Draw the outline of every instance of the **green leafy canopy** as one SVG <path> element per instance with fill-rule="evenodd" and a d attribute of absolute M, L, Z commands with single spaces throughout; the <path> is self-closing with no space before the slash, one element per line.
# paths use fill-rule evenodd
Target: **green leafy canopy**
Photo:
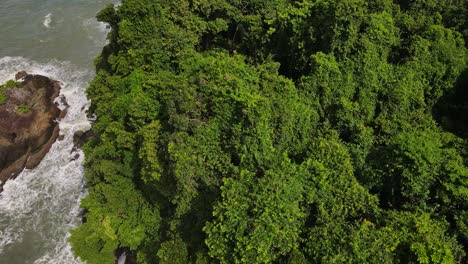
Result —
<path fill-rule="evenodd" d="M 140 263 L 466 263 L 468 227 L 468 129 L 466 115 L 468 75 L 468 2 L 451 0 L 377 1 L 353 0 L 193 0 L 123 0 L 120 6 L 107 5 L 96 17 L 110 25 L 109 43 L 96 60 L 97 75 L 86 92 L 92 103 L 90 111 L 98 117 L 92 128 L 97 135 L 85 147 L 85 170 L 90 194 L 81 202 L 86 211 L 84 224 L 72 230 L 70 240 L 74 254 L 91 264 L 114 263 L 118 252 L 126 251 L 129 259 Z"/>

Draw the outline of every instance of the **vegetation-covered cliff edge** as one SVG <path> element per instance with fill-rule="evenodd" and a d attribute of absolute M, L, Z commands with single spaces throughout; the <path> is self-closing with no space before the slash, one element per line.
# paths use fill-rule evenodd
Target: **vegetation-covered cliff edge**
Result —
<path fill-rule="evenodd" d="M 109 6 L 98 14 L 98 19 L 111 25 L 110 42 L 96 61 L 97 75 L 88 90 L 92 113 L 98 116 L 93 128 L 97 136 L 86 145 L 86 176 L 90 194 L 81 202 L 86 211 L 84 224 L 73 231 L 70 241 L 76 255 L 91 264 L 111 264 L 124 251 L 129 262 L 174 264 L 181 263 L 460 263 L 467 261 L 468 239 L 468 158 L 466 118 L 468 67 L 468 2 L 452 0 L 301 0 L 297 1 L 279 0 L 123 0 L 120 7 Z"/>

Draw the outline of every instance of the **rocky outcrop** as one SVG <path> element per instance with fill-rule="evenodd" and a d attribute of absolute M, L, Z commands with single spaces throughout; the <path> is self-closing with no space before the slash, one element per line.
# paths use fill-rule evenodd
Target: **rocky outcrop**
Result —
<path fill-rule="evenodd" d="M 96 137 L 96 135 L 93 130 L 88 130 L 86 131 L 78 131 L 75 133 L 73 138 L 74 146 L 73 150 L 75 150 L 78 148 L 80 148 L 90 140 Z"/>
<path fill-rule="evenodd" d="M 59 83 L 44 76 L 38 75 L 31 75 L 24 72 L 19 72 L 16 76 L 18 83 L 12 87 L 1 90 L 7 98 L 6 102 L 0 105 L 0 192 L 4 183 L 9 179 L 15 178 L 24 168 L 31 169 L 37 166 L 49 150 L 52 145 L 56 140 L 59 134 L 58 120 L 64 116 L 65 112 L 60 110 L 54 101 L 59 96 L 60 88 Z"/>

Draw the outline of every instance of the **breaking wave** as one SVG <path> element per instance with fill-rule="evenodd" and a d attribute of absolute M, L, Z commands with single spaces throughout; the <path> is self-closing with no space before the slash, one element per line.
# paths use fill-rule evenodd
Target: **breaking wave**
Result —
<path fill-rule="evenodd" d="M 59 124 L 63 140 L 57 141 L 37 168 L 23 171 L 16 180 L 10 180 L 5 184 L 3 193 L 0 194 L 0 259 L 9 259 L 9 263 L 60 264 L 74 264 L 83 263 L 74 258 L 67 240 L 69 236 L 69 230 L 80 223 L 80 201 L 86 194 L 82 165 L 84 156 L 81 150 L 72 151 L 73 147 L 73 136 L 76 131 L 89 129 L 91 125 L 86 115 L 86 111 L 90 103 L 86 97 L 85 90 L 93 76 L 92 72 L 78 68 L 67 62 L 53 61 L 46 63 L 38 63 L 22 57 L 5 57 L 0 59 L 0 83 L 13 78 L 16 72 L 24 70 L 32 74 L 40 74 L 60 81 L 62 87 L 61 92 L 70 106 L 66 116 Z"/>
<path fill-rule="evenodd" d="M 50 13 L 48 14 L 44 17 L 43 25 L 47 28 L 51 28 L 50 27 L 52 20 L 52 14 Z"/>

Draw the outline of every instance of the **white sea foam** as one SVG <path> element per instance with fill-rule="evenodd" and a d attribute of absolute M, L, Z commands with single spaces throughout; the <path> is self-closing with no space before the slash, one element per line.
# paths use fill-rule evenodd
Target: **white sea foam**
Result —
<path fill-rule="evenodd" d="M 50 28 L 50 27 L 52 20 L 52 13 L 47 14 L 44 18 L 43 23 L 43 24 L 46 28 Z"/>
<path fill-rule="evenodd" d="M 110 30 L 107 24 L 102 22 L 97 21 L 95 18 L 87 18 L 89 19 L 84 19 L 82 23 L 83 29 L 85 30 L 87 38 L 91 40 L 94 44 L 95 45 L 101 47 L 107 44 L 107 39 L 102 37 L 107 35 L 107 34 Z"/>
<path fill-rule="evenodd" d="M 60 128 L 60 134 L 64 136 L 63 141 L 57 141 L 37 168 L 23 171 L 16 180 L 7 181 L 0 196 L 0 260 L 12 258 L 19 254 L 29 254 L 28 263 L 41 264 L 72 264 L 83 263 L 73 258 L 67 239 L 69 235 L 68 230 L 80 223 L 79 214 L 79 202 L 85 194 L 82 163 L 84 154 L 79 150 L 72 153 L 73 143 L 73 135 L 76 131 L 88 129 L 90 125 L 85 112 L 89 105 L 84 90 L 93 76 L 91 72 L 81 70 L 66 62 L 53 61 L 49 63 L 39 63 L 20 57 L 5 57 L 0 59 L 0 83 L 13 78 L 16 72 L 24 70 L 30 73 L 44 75 L 60 81 L 62 86 L 61 95 L 65 96 L 70 107 L 66 116 L 59 124 Z M 29 248 L 28 253 L 23 250 Z"/>
<path fill-rule="evenodd" d="M 95 18 L 88 18 L 83 21 L 83 26 L 86 28 L 90 28 L 94 32 L 101 33 L 98 35 L 104 35 L 108 32 L 108 28 L 106 23 L 97 21 Z"/>

